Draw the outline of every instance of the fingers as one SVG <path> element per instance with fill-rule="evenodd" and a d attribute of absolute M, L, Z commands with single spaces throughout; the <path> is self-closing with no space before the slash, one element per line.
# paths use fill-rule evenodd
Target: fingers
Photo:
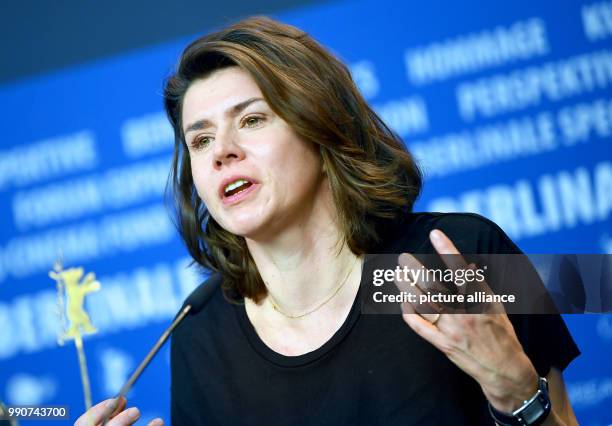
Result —
<path fill-rule="evenodd" d="M 115 416 L 124 410 L 127 404 L 127 399 L 123 396 L 118 397 L 120 398 L 115 398 L 115 402 L 117 403 L 115 410 L 111 413 L 110 418 L 114 417 Z"/>
<path fill-rule="evenodd" d="M 125 426 L 134 424 L 140 417 L 141 414 L 137 407 L 132 407 L 122 412 L 116 416 L 109 422 L 108 421 L 108 426 Z"/>
<path fill-rule="evenodd" d="M 448 268 L 455 270 L 458 269 L 467 269 L 467 263 L 461 254 L 450 239 L 441 231 L 436 228 L 429 233 L 430 239 L 436 251 L 440 254 L 442 259 Z"/>
<path fill-rule="evenodd" d="M 431 311 L 437 309 L 434 305 L 433 309 L 424 308 L 418 309 L 422 305 L 420 304 L 415 305 L 408 303 L 404 303 L 402 306 L 402 312 L 404 315 L 411 314 L 415 314 L 423 318 L 428 322 L 433 325 L 439 321 L 441 313 L 431 313 Z"/>
<path fill-rule="evenodd" d="M 149 422 L 147 426 L 164 426 L 164 421 L 160 418 L 156 418 Z"/>
<path fill-rule="evenodd" d="M 430 240 L 432 244 L 438 253 L 443 254 L 460 254 L 460 253 L 449 238 L 440 230 L 434 229 L 429 233 Z"/>
<path fill-rule="evenodd" d="M 429 321 L 423 317 L 428 314 L 425 314 L 407 313 L 402 315 L 404 320 L 414 332 L 441 350 L 444 347 L 445 337 L 443 333 L 434 325 Z M 411 308 L 413 313 L 414 311 L 413 306 L 406 306 L 405 311 L 410 312 Z"/>
<path fill-rule="evenodd" d="M 436 318 L 437 314 L 455 312 L 462 312 L 462 306 L 458 306 L 457 301 L 453 298 L 453 294 L 457 292 L 456 287 L 439 281 L 435 273 L 430 274 L 431 270 L 427 269 L 421 262 L 412 255 L 407 253 L 402 253 L 398 258 L 398 264 L 405 268 L 408 268 L 408 273 L 412 272 L 412 281 L 404 281 L 396 282 L 397 286 L 400 290 L 413 296 L 411 300 L 418 314 L 434 314 L 425 318 Z"/>
<path fill-rule="evenodd" d="M 414 332 L 432 344 L 440 349 L 444 341 L 444 334 L 433 324 L 431 322 L 438 314 L 418 314 L 412 304 L 407 302 L 402 305 L 402 312 L 405 312 L 402 316 L 404 320 Z"/>
<path fill-rule="evenodd" d="M 96 425 L 102 422 L 107 417 L 111 418 L 112 417 L 123 410 L 127 402 L 125 398 L 122 397 L 118 400 L 115 398 L 108 399 L 101 402 L 91 408 L 77 419 L 74 426 L 90 426 L 91 424 Z"/>
<path fill-rule="evenodd" d="M 455 270 L 469 270 L 477 270 L 477 265 L 473 263 L 468 264 L 451 240 L 440 230 L 435 229 L 430 232 L 430 239 L 434 247 L 448 268 Z M 482 302 L 469 309 L 465 312 L 472 312 L 476 310 L 482 313 L 506 313 L 503 304 L 494 302 Z M 474 285 L 470 286 L 472 291 L 479 291 L 489 295 L 495 294 L 485 281 L 478 281 L 478 286 Z M 466 297 L 469 292 L 468 285 L 457 285 L 458 291 Z"/>
<path fill-rule="evenodd" d="M 424 294 L 425 291 L 430 289 L 435 286 L 423 280 L 422 274 L 415 277 L 413 274 L 413 281 L 396 280 L 395 282 L 398 289 L 402 292 L 414 295 L 415 301 L 419 300 L 420 296 Z M 417 270 L 423 267 L 423 266 L 415 257 L 408 253 L 402 253 L 398 258 L 398 264 L 408 268 L 411 270 Z M 419 301 L 412 305 L 414 310 L 419 314 L 435 314 L 440 313 L 439 306 L 434 303 L 422 303 Z M 404 313 L 408 311 L 403 309 Z"/>

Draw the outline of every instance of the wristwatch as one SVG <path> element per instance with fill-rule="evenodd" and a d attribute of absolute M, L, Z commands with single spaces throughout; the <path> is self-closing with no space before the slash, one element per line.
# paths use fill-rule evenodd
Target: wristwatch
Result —
<path fill-rule="evenodd" d="M 511 413 L 503 413 L 496 409 L 489 403 L 489 411 L 494 420 L 501 426 L 511 426 L 540 425 L 547 417 L 551 410 L 551 404 L 548 391 L 548 381 L 544 378 L 539 376 L 538 383 L 538 389 L 533 397 L 528 400 L 525 400 L 522 406 Z"/>

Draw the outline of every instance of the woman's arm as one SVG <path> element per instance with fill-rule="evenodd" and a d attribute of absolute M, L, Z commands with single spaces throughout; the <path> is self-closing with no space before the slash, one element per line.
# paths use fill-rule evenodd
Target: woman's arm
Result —
<path fill-rule="evenodd" d="M 546 377 L 549 384 L 549 393 L 552 405 L 552 411 L 548 418 L 543 424 L 544 426 L 553 425 L 578 425 L 578 423 L 569 400 L 565 386 L 562 374 L 557 368 L 552 368 Z"/>

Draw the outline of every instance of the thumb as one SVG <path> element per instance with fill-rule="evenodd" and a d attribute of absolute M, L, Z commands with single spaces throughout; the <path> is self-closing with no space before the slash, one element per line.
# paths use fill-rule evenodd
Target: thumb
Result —
<path fill-rule="evenodd" d="M 146 425 L 149 426 L 164 426 L 164 421 L 160 418 L 155 418 Z"/>

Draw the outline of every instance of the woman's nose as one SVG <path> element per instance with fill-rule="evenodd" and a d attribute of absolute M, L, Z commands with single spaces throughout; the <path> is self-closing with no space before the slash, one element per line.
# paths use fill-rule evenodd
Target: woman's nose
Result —
<path fill-rule="evenodd" d="M 225 165 L 227 165 L 233 161 L 238 161 L 244 158 L 244 152 L 239 143 L 238 142 L 238 136 L 235 131 L 229 129 L 222 132 L 217 133 L 214 144 L 213 159 L 214 165 L 216 168 L 220 168 Z"/>

